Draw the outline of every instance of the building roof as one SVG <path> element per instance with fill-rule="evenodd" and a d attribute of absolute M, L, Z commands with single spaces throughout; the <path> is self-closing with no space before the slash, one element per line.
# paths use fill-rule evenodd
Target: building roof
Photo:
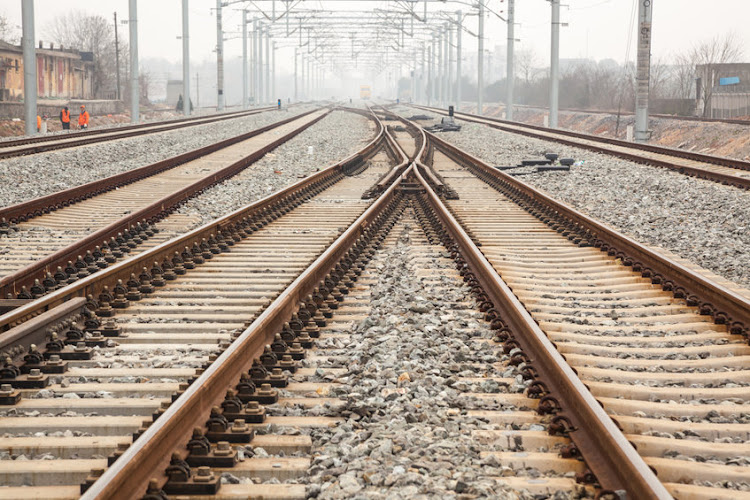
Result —
<path fill-rule="evenodd" d="M 2 40 L 0 40 L 0 50 L 17 52 L 22 53 L 22 50 L 20 46 L 17 46 L 9 43 Z"/>

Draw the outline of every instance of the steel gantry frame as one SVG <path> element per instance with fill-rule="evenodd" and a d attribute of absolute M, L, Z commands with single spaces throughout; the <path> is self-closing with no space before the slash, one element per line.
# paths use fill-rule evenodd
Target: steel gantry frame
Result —
<path fill-rule="evenodd" d="M 354 63 L 356 67 L 367 68 L 374 77 L 384 72 L 397 83 L 405 68 L 410 69 L 412 100 L 418 95 L 428 95 L 438 98 L 441 104 L 460 103 L 462 90 L 461 82 L 462 32 L 483 39 L 481 14 L 478 33 L 474 33 L 466 28 L 462 11 L 448 12 L 427 9 L 430 3 L 441 4 L 454 3 L 468 5 L 482 13 L 486 0 L 478 0 L 477 4 L 459 0 L 395 0 L 391 3 L 397 10 L 379 8 L 361 11 L 312 9 L 303 8 L 306 0 L 283 0 L 281 9 L 277 9 L 276 0 L 237 0 L 224 2 L 223 6 L 239 3 L 243 5 L 243 13 L 252 9 L 255 21 L 263 25 L 254 26 L 251 42 L 253 49 L 251 66 L 255 75 L 250 86 L 243 77 L 243 87 L 252 90 L 255 103 L 272 99 L 269 94 L 275 86 L 273 65 L 268 54 L 268 46 L 278 49 L 296 47 L 295 66 L 302 67 L 302 97 L 309 97 L 311 88 L 318 89 L 329 71 L 336 72 L 336 65 L 345 62 Z M 424 67 L 420 72 L 419 55 L 423 54 L 426 38 L 435 39 L 436 48 L 431 54 L 435 69 L 435 78 L 425 78 Z M 356 27 L 360 33 L 346 32 L 332 24 L 336 14 L 358 14 L 346 28 Z M 361 47 L 360 51 L 351 50 L 353 57 L 347 61 L 347 55 L 336 47 L 338 37 L 349 39 L 354 50 L 355 38 Z M 368 38 L 361 33 L 362 27 L 372 27 L 376 37 Z M 484 89 L 483 67 L 478 69 L 478 89 Z M 295 94 L 300 98 L 299 71 L 295 71 Z M 365 50 L 374 53 L 374 57 L 362 55 Z M 481 67 L 482 52 L 478 51 L 478 61 Z M 416 8 L 421 2 L 423 9 L 419 14 Z M 267 47 L 265 58 L 262 47 L 264 43 Z M 243 16 L 243 26 L 250 22 Z M 299 63 L 297 58 L 304 58 L 306 63 Z M 243 56 L 243 64 L 247 65 L 247 58 Z M 422 55 L 422 68 L 426 58 Z M 479 105 L 482 92 L 478 92 Z M 294 38 L 298 38 L 297 42 L 289 42 Z M 455 32 L 456 44 L 452 43 Z M 329 43 L 318 43 L 324 39 Z"/>

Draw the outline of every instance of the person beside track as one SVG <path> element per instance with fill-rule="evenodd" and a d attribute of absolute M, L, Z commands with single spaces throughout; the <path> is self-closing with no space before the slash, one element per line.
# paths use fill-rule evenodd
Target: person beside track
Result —
<path fill-rule="evenodd" d="M 70 111 L 68 107 L 66 106 L 61 110 L 60 114 L 60 118 L 63 130 L 69 130 L 70 128 Z"/>
<path fill-rule="evenodd" d="M 80 112 L 78 120 L 79 128 L 79 129 L 84 130 L 82 129 L 87 129 L 89 125 L 89 121 L 90 117 L 88 112 L 85 110 L 85 106 L 81 104 L 80 108 Z"/>

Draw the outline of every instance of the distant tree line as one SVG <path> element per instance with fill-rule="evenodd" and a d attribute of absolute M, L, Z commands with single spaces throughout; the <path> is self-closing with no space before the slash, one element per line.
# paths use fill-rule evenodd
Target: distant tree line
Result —
<path fill-rule="evenodd" d="M 605 110 L 632 110 L 635 106 L 636 82 L 635 64 L 630 62 L 623 66 L 610 59 L 601 61 L 583 60 L 563 66 L 560 72 L 560 106 L 564 108 L 575 108 Z M 708 103 L 713 89 L 712 85 L 704 83 L 701 88 L 702 95 L 696 97 L 696 68 L 702 66 L 710 68 L 718 64 L 739 62 L 744 55 L 742 45 L 736 34 L 731 33 L 724 36 L 702 41 L 667 60 L 659 58 L 652 58 L 650 76 L 650 98 L 653 102 L 670 101 L 689 100 L 701 97 Z M 549 104 L 549 67 L 539 66 L 540 59 L 530 48 L 516 51 L 514 62 L 515 76 L 514 103 L 543 107 Z M 483 96 L 486 103 L 505 102 L 507 79 L 501 79 L 485 86 Z M 462 77 L 462 99 L 466 101 L 477 100 L 477 87 L 473 75 Z M 402 90 L 410 88 L 408 79 L 398 85 Z"/>

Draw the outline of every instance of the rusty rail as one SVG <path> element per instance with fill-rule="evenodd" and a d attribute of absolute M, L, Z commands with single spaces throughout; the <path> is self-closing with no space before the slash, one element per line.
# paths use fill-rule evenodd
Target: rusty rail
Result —
<path fill-rule="evenodd" d="M 339 162 L 311 175 L 264 198 L 256 201 L 229 214 L 155 247 L 126 259 L 87 277 L 18 307 L 0 316 L 0 338 L 10 328 L 36 315 L 53 308 L 75 297 L 86 297 L 90 295 L 97 297 L 105 285 L 114 283 L 119 279 L 126 281 L 132 273 L 139 274 L 143 267 L 149 267 L 156 261 L 161 262 L 166 258 L 171 257 L 174 253 L 228 229 L 239 221 L 272 206 L 280 201 L 323 181 L 338 173 L 345 164 L 357 155 L 368 156 L 375 153 L 384 139 L 384 131 L 381 126 L 377 132 L 376 137 L 359 152 Z"/>
<path fill-rule="evenodd" d="M 315 109 L 301 114 L 273 123 L 238 136 L 221 141 L 214 144 L 193 150 L 171 158 L 71 188 L 6 207 L 0 208 L 0 219 L 4 218 L 11 222 L 22 222 L 39 215 L 45 214 L 102 193 L 159 173 L 236 143 L 240 142 L 315 112 Z"/>
<path fill-rule="evenodd" d="M 549 196 L 516 178 L 496 169 L 430 133 L 425 132 L 431 142 L 444 152 L 458 161 L 475 169 L 481 177 L 491 180 L 514 193 L 526 198 L 530 207 L 546 211 L 552 217 L 557 217 L 564 220 L 594 246 L 621 259 L 623 263 L 668 291 L 672 291 L 677 298 L 686 298 L 688 305 L 700 307 L 701 314 L 712 316 L 717 323 L 727 325 L 730 333 L 747 337 L 750 333 L 750 300 L 739 294 L 647 246 Z"/>
<path fill-rule="evenodd" d="M 155 476 L 165 479 L 163 471 L 169 463 L 170 451 L 184 446 L 197 422 L 203 422 L 209 414 L 211 407 L 220 403 L 228 387 L 235 383 L 241 373 L 249 368 L 253 360 L 296 309 L 297 305 L 324 277 L 354 244 L 368 226 L 396 196 L 396 182 L 377 200 L 283 292 L 269 305 L 180 397 L 147 430 L 99 479 L 81 498 L 85 499 L 138 498 L 145 492 L 148 481 Z M 378 137 L 388 142 L 393 141 L 379 122 L 381 128 Z"/>
<path fill-rule="evenodd" d="M 671 497 L 664 487 L 558 351 L 480 251 L 417 170 L 416 174 L 422 186 L 426 189 L 430 204 L 460 249 L 460 253 L 525 352 L 531 360 L 540 380 L 544 382 L 550 393 L 559 399 L 563 411 L 556 416 L 564 415 L 568 419 L 573 430 L 568 433 L 603 489 L 611 491 L 626 490 L 635 498 L 641 499 L 660 498 L 666 499 Z"/>
<path fill-rule="evenodd" d="M 199 193 L 203 190 L 236 174 L 281 144 L 287 141 L 327 116 L 330 111 L 270 143 L 254 153 L 175 192 L 135 212 L 131 213 L 75 242 L 36 262 L 0 279 L 0 296 L 13 295 L 17 294 L 23 286 L 29 287 L 34 283 L 34 279 L 43 279 L 45 273 L 76 259 L 78 255 L 83 255 L 88 251 L 92 251 L 100 244 L 121 233 L 138 222 L 154 222 L 166 216 L 181 203 Z M 198 150 L 199 151 L 209 150 L 201 154 L 193 152 L 187 154 L 200 156 L 240 141 L 240 138 L 233 138 Z M 249 138 L 300 117 L 296 117 L 246 134 L 240 137 Z"/>
<path fill-rule="evenodd" d="M 0 142 L 0 159 L 20 156 L 54 150 L 137 136 L 152 133 L 178 129 L 191 126 L 205 124 L 252 115 L 276 109 L 276 106 L 246 111 L 226 113 L 215 115 L 185 118 L 117 127 L 76 131 L 66 134 L 59 134 L 44 136 L 33 136 Z M 28 148 L 4 151 L 4 149 L 13 148 L 29 144 Z M 107 137 L 97 137 L 105 134 Z"/>
<path fill-rule="evenodd" d="M 544 383 L 549 392 L 559 399 L 563 415 L 569 419 L 573 429 L 569 434 L 604 491 L 627 490 L 632 498 L 647 499 L 668 499 L 672 497 L 611 419 L 503 280 L 467 234 L 420 172 L 430 172 L 429 168 L 418 159 L 415 163 L 417 167 L 413 171 L 426 193 L 429 203 L 452 238 L 461 256 L 494 305 L 507 326 L 531 360 L 540 380 Z M 429 148 L 423 147 L 418 158 L 423 158 L 430 155 Z M 436 138 L 422 130 L 426 137 L 425 144 Z"/>
<path fill-rule="evenodd" d="M 642 156 L 637 153 L 629 153 L 612 149 L 605 146 L 586 144 L 560 137 L 553 137 L 533 132 L 534 130 L 577 138 L 637 150 L 672 156 L 741 170 L 750 170 L 750 162 L 739 160 L 684 151 L 678 149 L 630 142 L 560 129 L 551 129 L 538 126 L 505 121 L 494 118 L 477 117 L 466 113 L 455 113 L 456 116 L 467 121 L 486 125 L 504 131 L 590 150 L 626 159 L 638 163 L 667 168 L 684 174 L 746 189 L 750 189 L 750 179 L 711 171 L 700 168 Z M 446 114 L 443 110 L 429 107 L 413 105 L 419 109 Z M 529 130 L 518 130 L 524 128 Z"/>

